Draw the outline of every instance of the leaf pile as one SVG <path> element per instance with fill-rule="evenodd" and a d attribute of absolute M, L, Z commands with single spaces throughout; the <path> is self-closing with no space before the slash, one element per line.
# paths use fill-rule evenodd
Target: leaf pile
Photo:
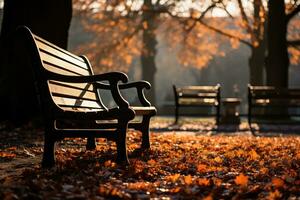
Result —
<path fill-rule="evenodd" d="M 114 143 L 98 138 L 97 150 L 93 151 L 86 151 L 84 146 L 86 141 L 79 139 L 72 140 L 68 139 L 58 144 L 56 153 L 57 163 L 56 168 L 49 170 L 40 169 L 39 163 L 33 163 L 30 168 L 25 168 L 22 174 L 16 177 L 8 176 L 0 181 L 0 199 L 132 199 L 147 199 L 151 198 L 168 199 L 258 199 L 295 199 L 300 198 L 300 138 L 296 136 L 276 137 L 258 137 L 238 135 L 234 136 L 207 136 L 179 133 L 151 133 L 151 150 L 143 151 L 139 150 L 140 140 L 140 132 L 130 132 L 128 138 L 129 157 L 131 165 L 127 167 L 117 165 L 114 161 L 116 154 L 116 147 Z M 36 147 L 32 150 L 27 147 L 27 151 L 41 157 L 41 152 Z M 1 151 L 13 154 L 13 149 L 5 149 Z M 17 159 L 18 155 L 9 159 Z"/>

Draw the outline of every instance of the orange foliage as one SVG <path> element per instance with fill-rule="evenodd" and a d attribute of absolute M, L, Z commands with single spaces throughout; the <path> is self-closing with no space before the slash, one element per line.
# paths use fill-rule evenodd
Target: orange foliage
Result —
<path fill-rule="evenodd" d="M 116 147 L 115 142 L 110 145 L 102 140 L 98 140 L 98 148 L 94 151 L 85 151 L 86 140 L 79 139 L 69 140 L 60 143 L 56 151 L 57 159 L 57 168 L 45 171 L 38 166 L 29 165 L 20 176 L 4 178 L 0 190 L 0 197 L 6 198 L 23 199 L 32 194 L 39 198 L 50 199 L 61 197 L 68 199 L 156 199 L 168 198 L 173 199 L 275 199 L 286 198 L 294 199 L 299 197 L 300 187 L 299 169 L 300 165 L 300 140 L 298 136 L 282 137 L 225 136 L 206 136 L 187 134 L 157 133 L 151 134 L 151 149 L 144 151 L 136 151 L 140 144 L 141 132 L 130 131 L 128 135 L 128 144 L 130 166 L 120 166 L 114 162 Z M 19 148 L 3 148 L 3 152 L 7 152 L 22 155 L 28 158 L 29 155 Z M 40 147 L 27 148 L 29 152 L 35 152 L 40 158 L 42 142 Z M 7 160 L 0 157 L 1 162 Z"/>

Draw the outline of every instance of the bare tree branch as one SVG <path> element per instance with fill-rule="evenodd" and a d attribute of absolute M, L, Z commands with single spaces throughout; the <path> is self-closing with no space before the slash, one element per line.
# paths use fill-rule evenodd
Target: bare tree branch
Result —
<path fill-rule="evenodd" d="M 247 16 L 245 12 L 244 7 L 241 0 L 237 0 L 238 2 L 239 7 L 243 21 L 245 22 L 247 32 L 251 35 L 251 37 L 252 43 L 255 39 L 253 38 L 254 34 L 253 31 L 251 27 Z"/>
<path fill-rule="evenodd" d="M 248 41 L 243 39 L 239 37 L 229 33 L 225 31 L 212 26 L 206 23 L 200 18 L 195 18 L 190 17 L 185 19 L 186 20 L 194 20 L 194 21 L 199 23 L 205 27 L 218 33 L 222 35 L 230 38 L 235 39 L 248 46 L 251 48 L 254 46 L 249 42 Z M 182 17 L 176 16 L 178 15 L 173 15 L 172 13 L 168 11 L 167 14 L 171 17 L 177 19 L 182 22 Z M 193 23 L 193 28 L 196 24 L 197 23 Z"/>
<path fill-rule="evenodd" d="M 251 48 L 254 46 L 249 42 L 241 38 L 231 34 L 222 30 L 212 26 L 202 21 L 197 21 L 201 24 L 207 28 L 216 32 L 220 34 L 230 38 L 239 40 L 242 43 L 250 47 Z"/>

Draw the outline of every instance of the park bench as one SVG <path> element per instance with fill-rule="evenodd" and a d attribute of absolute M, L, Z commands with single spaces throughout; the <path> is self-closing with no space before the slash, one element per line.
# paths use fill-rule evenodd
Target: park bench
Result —
<path fill-rule="evenodd" d="M 83 56 L 77 56 L 35 35 L 26 27 L 19 27 L 16 32 L 16 44 L 19 48 L 20 52 L 28 52 L 32 67 L 36 90 L 42 113 L 45 120 L 45 127 L 44 150 L 42 162 L 42 167 L 51 167 L 55 165 L 55 143 L 65 138 L 74 138 L 76 137 L 87 138 L 86 148 L 91 150 L 95 148 L 95 138 L 105 138 L 115 141 L 117 146 L 117 163 L 128 164 L 127 150 L 126 145 L 126 133 L 128 128 L 133 128 L 142 132 L 142 148 L 150 148 L 149 133 L 149 126 L 150 118 L 156 114 L 156 110 L 144 96 L 144 89 L 150 89 L 150 84 L 145 81 L 126 83 L 129 80 L 126 74 L 119 72 L 112 72 L 94 75 L 90 64 L 87 58 Z M 123 97 L 120 91 L 129 88 L 136 89 L 141 106 L 132 107 Z M 107 90 L 111 92 L 111 95 L 117 106 L 113 108 L 108 108 L 103 102 L 100 95 L 100 90 Z M 140 116 L 141 121 L 134 122 L 130 121 L 136 116 Z"/>
<path fill-rule="evenodd" d="M 193 86 L 177 87 L 173 85 L 174 94 L 175 98 L 175 123 L 179 122 L 178 121 L 179 115 L 179 108 L 182 107 L 214 107 L 216 110 L 216 122 L 217 126 L 219 124 L 220 116 L 220 90 L 221 88 L 219 84 L 215 85 L 217 86 Z"/>
<path fill-rule="evenodd" d="M 286 117 L 300 115 L 295 112 L 294 113 L 289 110 L 289 108 L 295 108 L 300 107 L 300 89 L 294 89 L 280 88 L 268 86 L 253 86 L 248 83 L 248 122 L 251 129 L 251 123 L 253 122 L 253 118 L 258 118 L 271 119 L 272 122 L 274 122 L 274 119 L 282 119 Z"/>

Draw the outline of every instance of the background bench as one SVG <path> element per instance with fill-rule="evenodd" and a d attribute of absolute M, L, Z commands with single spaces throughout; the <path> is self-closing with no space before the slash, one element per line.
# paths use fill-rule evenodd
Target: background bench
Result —
<path fill-rule="evenodd" d="M 290 116 L 298 116 L 297 112 L 293 112 L 288 108 L 295 108 L 300 107 L 300 89 L 293 89 L 279 88 L 267 86 L 254 86 L 248 85 L 248 122 L 251 128 L 251 123 L 253 122 L 253 118 L 258 118 L 256 117 L 267 119 L 283 119 Z"/>
<path fill-rule="evenodd" d="M 156 114 L 156 110 L 144 96 L 144 89 L 150 89 L 150 85 L 147 81 L 134 82 L 126 84 L 128 78 L 124 73 L 116 72 L 94 75 L 90 64 L 87 58 L 83 56 L 77 56 L 35 35 L 26 27 L 21 27 L 17 29 L 16 40 L 16 45 L 21 53 L 28 53 L 34 74 L 36 90 L 42 113 L 45 120 L 45 132 L 44 151 L 42 163 L 42 167 L 52 167 L 55 163 L 55 142 L 67 137 L 78 137 L 87 138 L 87 149 L 95 149 L 95 138 L 100 137 L 106 138 L 115 141 L 117 145 L 117 163 L 128 163 L 126 144 L 126 133 L 128 127 L 137 129 L 142 132 L 142 148 L 150 148 L 149 135 L 149 128 L 150 118 Z M 129 88 L 136 88 L 137 94 L 142 106 L 135 107 L 131 107 L 121 94 L 119 90 L 125 90 Z M 109 90 L 117 106 L 111 108 L 107 107 L 102 101 L 99 90 Z M 137 115 L 141 115 L 142 121 L 133 123 L 129 122 Z"/>
<path fill-rule="evenodd" d="M 184 107 L 214 107 L 216 110 L 216 124 L 219 124 L 220 116 L 220 90 L 221 88 L 219 84 L 215 85 L 217 86 L 195 86 L 177 87 L 173 85 L 174 94 L 175 98 L 175 123 L 179 122 L 178 121 L 179 113 L 179 108 Z"/>

